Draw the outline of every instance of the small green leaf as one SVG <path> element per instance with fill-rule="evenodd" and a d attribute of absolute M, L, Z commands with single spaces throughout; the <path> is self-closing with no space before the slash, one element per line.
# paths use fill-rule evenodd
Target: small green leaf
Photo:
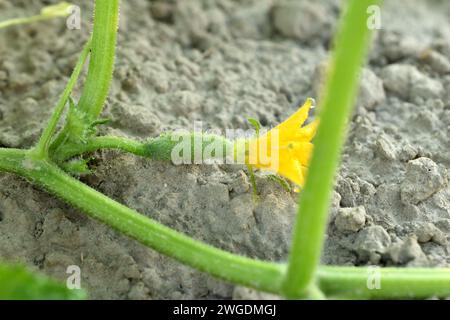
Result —
<path fill-rule="evenodd" d="M 67 130 L 71 132 L 71 136 L 72 142 L 77 142 L 86 143 L 91 136 L 96 133 L 95 127 L 91 127 L 91 124 L 88 119 L 86 115 L 75 103 L 72 98 L 69 97 L 69 111 L 67 117 L 67 122 L 66 124 Z"/>
<path fill-rule="evenodd" d="M 84 290 L 71 290 L 56 281 L 39 274 L 30 272 L 27 268 L 19 265 L 6 265 L 0 264 L 0 299 L 7 300 L 35 300 L 39 299 L 48 300 L 75 300 L 87 298 Z"/>
<path fill-rule="evenodd" d="M 97 129 L 98 126 L 101 125 L 105 124 L 110 122 L 112 120 L 105 118 L 101 118 L 103 119 L 97 119 L 90 123 L 85 132 L 85 137 L 86 141 L 87 139 L 96 135 L 98 130 Z"/>
<path fill-rule="evenodd" d="M 259 136 L 260 130 L 262 126 L 260 122 L 257 119 L 249 117 L 248 119 L 247 117 L 248 122 L 254 127 L 256 132 L 256 136 Z"/>
<path fill-rule="evenodd" d="M 87 159 L 77 159 L 71 160 L 61 164 L 61 168 L 65 171 L 73 175 L 75 175 L 80 176 L 78 175 L 92 174 L 92 170 L 89 168 L 88 163 L 93 159 L 91 158 Z"/>
<path fill-rule="evenodd" d="M 111 119 L 107 118 L 101 118 L 96 120 L 91 123 L 91 127 L 95 127 L 99 125 L 102 125 L 107 124 L 111 122 Z"/>

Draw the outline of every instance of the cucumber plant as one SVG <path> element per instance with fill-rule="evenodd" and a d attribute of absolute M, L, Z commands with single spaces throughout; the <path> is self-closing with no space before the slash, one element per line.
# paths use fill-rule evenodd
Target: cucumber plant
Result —
<path fill-rule="evenodd" d="M 378 268 L 380 284 L 376 289 L 368 285 L 372 269 L 368 267 L 328 266 L 320 264 L 334 175 L 338 166 L 341 148 L 345 138 L 346 125 L 352 110 L 358 85 L 358 73 L 364 61 L 370 38 L 370 31 L 366 24 L 368 6 L 381 4 L 378 0 L 348 0 L 335 38 L 335 48 L 328 78 L 319 108 L 320 121 L 314 143 L 314 148 L 305 185 L 300 195 L 300 202 L 288 262 L 268 262 L 230 253 L 193 239 L 140 214 L 134 210 L 117 202 L 79 181 L 74 174 L 89 174 L 89 168 L 83 154 L 104 148 L 116 149 L 152 159 L 166 160 L 174 146 L 167 135 L 141 142 L 114 136 L 98 136 L 97 127 L 105 122 L 100 117 L 107 96 L 113 74 L 119 14 L 119 0 L 95 0 L 95 11 L 92 37 L 86 44 L 48 123 L 36 145 L 30 149 L 0 148 L 0 171 L 17 174 L 74 206 L 91 217 L 144 244 L 185 264 L 230 282 L 281 295 L 287 298 L 300 298 L 315 299 L 339 297 L 344 298 L 410 298 L 445 297 L 450 295 L 450 268 Z M 88 71 L 80 99 L 76 102 L 71 99 L 71 93 L 87 58 L 90 57 Z M 68 110 L 62 129 L 56 130 L 67 105 Z M 226 145 L 231 142 L 224 139 L 222 144 Z M 211 140 L 201 138 L 203 144 Z M 198 137 L 192 132 L 191 139 Z"/>

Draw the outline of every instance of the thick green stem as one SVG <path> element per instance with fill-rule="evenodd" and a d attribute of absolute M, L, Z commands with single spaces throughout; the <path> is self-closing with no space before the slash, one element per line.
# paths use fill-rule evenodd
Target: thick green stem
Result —
<path fill-rule="evenodd" d="M 294 233 L 289 262 L 288 273 L 283 286 L 285 294 L 289 297 L 302 297 L 307 296 L 310 289 L 314 284 L 315 274 L 321 255 L 334 176 L 339 162 L 340 151 L 344 140 L 346 123 L 351 113 L 358 84 L 358 74 L 368 46 L 370 31 L 367 26 L 367 8 L 378 3 L 378 0 L 349 0 L 346 13 L 341 21 L 341 26 L 336 39 L 336 47 L 328 79 L 320 109 L 320 123 L 315 140 L 315 149 L 313 154 L 305 187 L 302 193 Z"/>
<path fill-rule="evenodd" d="M 92 51 L 90 60 L 89 69 L 85 84 L 79 103 L 78 107 L 87 114 L 92 121 L 96 119 L 103 109 L 109 90 L 114 68 L 115 52 L 119 15 L 119 0 L 95 0 L 94 25 L 92 39 Z"/>
<path fill-rule="evenodd" d="M 16 173 L 27 178 L 37 185 L 42 187 L 96 219 L 158 251 L 191 266 L 226 280 L 265 291 L 279 293 L 285 269 L 281 264 L 260 261 L 233 254 L 202 243 L 156 222 L 98 192 L 66 174 L 56 166 L 48 161 L 35 158 L 29 152 L 15 149 L 0 149 L 0 169 Z"/>
<path fill-rule="evenodd" d="M 119 14 L 119 0 L 95 0 L 94 26 L 92 35 L 91 52 L 88 72 L 85 83 L 77 108 L 79 112 L 80 119 L 75 120 L 78 122 L 73 128 L 67 122 L 63 129 L 54 140 L 50 148 L 50 153 L 57 155 L 62 145 L 68 142 L 73 141 L 79 142 L 83 138 L 79 136 L 80 132 L 73 130 L 74 127 L 79 128 L 83 126 L 87 127 L 97 119 L 103 108 L 108 94 L 113 74 Z"/>
<path fill-rule="evenodd" d="M 450 296 L 450 268 L 392 268 L 370 267 L 352 267 L 320 266 L 317 273 L 318 284 L 321 289 L 327 296 L 345 298 L 374 299 L 390 298 L 397 299 L 403 298 L 416 299 L 420 299 L 434 297 L 445 298 Z"/>
<path fill-rule="evenodd" d="M 15 173 L 20 175 L 24 175 L 25 173 L 24 165 L 23 161 L 27 159 L 26 156 L 29 152 L 24 150 L 19 149 L 7 148 L 0 148 L 0 172 L 3 171 Z"/>
<path fill-rule="evenodd" d="M 47 157 L 49 145 L 57 126 L 58 122 L 62 115 L 65 106 L 76 83 L 80 74 L 84 64 L 89 54 L 91 46 L 91 41 L 89 40 L 86 44 L 80 56 L 72 74 L 56 106 L 47 126 L 42 134 L 38 143 L 35 148 L 36 156 L 41 157 Z"/>

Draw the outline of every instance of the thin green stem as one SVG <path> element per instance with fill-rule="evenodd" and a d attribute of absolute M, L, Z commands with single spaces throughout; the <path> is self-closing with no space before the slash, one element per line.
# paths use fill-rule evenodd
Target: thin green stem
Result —
<path fill-rule="evenodd" d="M 87 143 L 83 144 L 66 144 L 61 150 L 58 156 L 58 161 L 63 161 L 73 157 L 84 153 L 91 152 L 101 149 L 115 149 L 120 150 L 134 154 L 140 156 L 146 157 L 148 152 L 147 151 L 147 144 L 130 139 L 122 137 L 110 136 L 100 136 L 91 138 Z"/>
<path fill-rule="evenodd" d="M 450 296 L 450 268 L 391 268 L 369 267 L 352 267 L 320 266 L 317 273 L 318 285 L 327 296 L 345 298 L 376 299 L 389 298 L 394 299 L 407 298 L 421 299 L 433 297 L 445 298 Z"/>
<path fill-rule="evenodd" d="M 252 259 L 224 251 L 198 241 L 171 229 L 113 200 L 66 174 L 60 169 L 49 161 L 34 158 L 27 151 L 8 149 L 0 149 L 0 169 L 16 173 L 27 178 L 37 185 L 43 188 L 85 212 L 92 217 L 137 240 L 143 244 L 193 267 L 211 274 L 225 280 L 273 293 L 279 293 L 285 269 L 284 265 Z"/>
<path fill-rule="evenodd" d="M 358 74 L 368 46 L 370 31 L 367 26 L 367 8 L 371 5 L 375 5 L 380 2 L 376 0 L 349 0 L 346 12 L 341 21 L 341 26 L 336 38 L 336 47 L 325 91 L 320 109 L 320 123 L 315 140 L 315 149 L 313 154 L 305 187 L 302 192 L 295 226 L 287 276 L 284 282 L 284 293 L 289 297 L 303 297 L 308 294 L 308 290 L 314 283 L 316 269 L 321 255 L 334 176 L 339 162 L 341 148 L 344 140 L 346 123 L 351 113 L 358 84 Z"/>
<path fill-rule="evenodd" d="M 81 72 L 85 62 L 89 54 L 91 47 L 91 39 L 85 45 L 83 50 L 79 58 L 71 76 L 56 106 L 47 126 L 42 134 L 38 143 L 35 148 L 36 156 L 41 157 L 46 157 L 48 154 L 48 150 L 50 142 L 55 131 L 58 123 L 62 115 L 64 108 L 77 81 Z"/>
<path fill-rule="evenodd" d="M 256 179 L 254 171 L 252 166 L 248 165 L 247 164 L 247 168 L 249 173 L 250 183 L 251 181 L 253 199 L 255 201 L 257 201 L 258 197 L 258 193 Z"/>
<path fill-rule="evenodd" d="M 22 18 L 16 18 L 0 22 L 0 29 L 10 27 L 15 25 L 26 24 L 41 21 L 50 19 L 53 17 L 49 17 L 37 15 L 37 16 L 28 17 Z"/>
<path fill-rule="evenodd" d="M 35 16 L 19 18 L 10 19 L 5 21 L 0 22 L 0 29 L 9 27 L 17 25 L 26 24 L 47 20 L 52 19 L 56 17 L 64 17 L 69 15 L 69 10 L 71 4 L 63 2 L 63 3 L 58 4 L 45 7 L 42 9 L 40 14 Z"/>
<path fill-rule="evenodd" d="M 89 69 L 85 84 L 79 103 L 78 107 L 87 114 L 91 121 L 96 119 L 103 109 L 108 93 L 113 74 L 114 66 L 116 42 L 119 16 L 119 0 L 95 0 L 94 25 L 92 39 L 92 51 L 90 60 Z"/>

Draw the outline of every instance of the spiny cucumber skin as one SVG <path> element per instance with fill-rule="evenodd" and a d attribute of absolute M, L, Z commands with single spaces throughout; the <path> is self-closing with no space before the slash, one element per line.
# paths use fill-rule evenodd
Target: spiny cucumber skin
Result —
<path fill-rule="evenodd" d="M 222 145 L 222 155 L 218 154 L 217 157 L 223 160 L 228 154 L 233 155 L 234 149 L 234 142 L 229 140 L 222 136 L 197 132 L 192 132 L 176 133 L 170 132 L 172 133 L 165 133 L 156 138 L 152 139 L 145 144 L 146 156 L 152 159 L 163 161 L 172 161 L 172 151 L 179 143 L 187 143 L 185 139 L 190 139 L 190 147 L 191 145 L 190 158 L 191 162 L 194 162 L 195 158 L 200 158 L 195 156 L 195 150 L 194 148 L 195 144 L 201 144 L 201 151 L 200 160 L 209 160 L 217 158 L 214 151 L 210 156 L 205 155 L 205 149 L 212 143 Z"/>

